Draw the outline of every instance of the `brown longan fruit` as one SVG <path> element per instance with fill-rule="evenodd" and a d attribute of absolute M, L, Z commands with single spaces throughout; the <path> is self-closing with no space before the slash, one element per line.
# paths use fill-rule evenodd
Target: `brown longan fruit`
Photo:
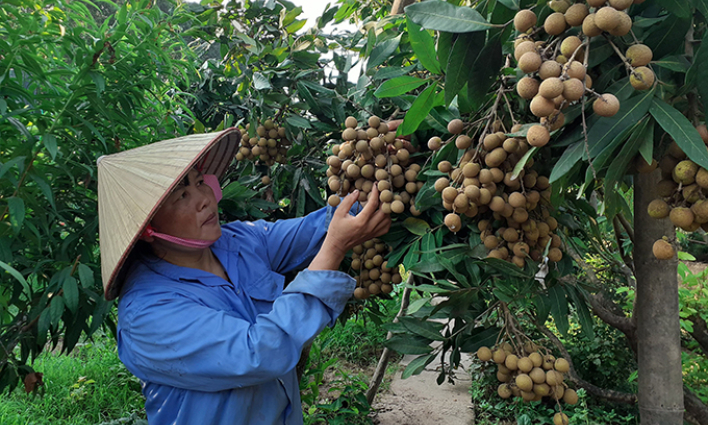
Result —
<path fill-rule="evenodd" d="M 582 26 L 582 33 L 588 37 L 594 37 L 598 36 L 602 33 L 602 29 L 597 26 L 595 22 L 596 14 L 592 13 L 587 16 L 584 20 Z"/>
<path fill-rule="evenodd" d="M 524 374 L 526 373 L 522 373 L 518 375 L 517 375 L 515 379 L 516 386 L 521 390 L 524 391 L 528 391 L 526 392 L 532 391 L 533 387 L 533 382 L 529 376 L 530 375 Z"/>
<path fill-rule="evenodd" d="M 549 15 L 546 19 L 544 23 L 544 29 L 547 34 L 552 35 L 558 35 L 564 32 L 566 28 L 566 20 L 564 14 L 559 12 L 556 12 Z"/>
<path fill-rule="evenodd" d="M 394 200 L 391 204 L 391 210 L 393 213 L 400 214 L 405 210 L 405 206 L 403 202 L 400 200 Z"/>
<path fill-rule="evenodd" d="M 440 161 L 437 166 L 438 170 L 444 173 L 449 173 L 452 169 L 452 164 L 448 161 Z"/>
<path fill-rule="evenodd" d="M 363 300 L 367 299 L 369 297 L 369 293 L 367 289 L 362 287 L 357 287 L 354 292 L 354 296 L 356 299 Z"/>
<path fill-rule="evenodd" d="M 514 53 L 514 57 L 516 61 L 519 61 L 521 57 L 524 54 L 528 52 L 536 52 L 536 47 L 534 42 L 529 40 L 521 42 L 515 46 Z"/>
<path fill-rule="evenodd" d="M 518 149 L 519 143 L 517 139 L 513 138 L 508 138 L 503 142 L 502 147 L 507 153 L 515 153 Z"/>
<path fill-rule="evenodd" d="M 555 109 L 555 105 L 553 101 L 544 97 L 540 95 L 536 95 L 531 101 L 529 107 L 533 115 L 537 117 L 544 117 L 550 115 Z"/>
<path fill-rule="evenodd" d="M 456 138 L 455 144 L 457 148 L 462 150 L 466 149 L 470 147 L 472 143 L 472 139 L 469 137 L 465 135 L 461 135 Z"/>
<path fill-rule="evenodd" d="M 514 20 L 514 26 L 517 31 L 521 33 L 524 33 L 534 26 L 537 22 L 537 18 L 536 14 L 532 11 L 527 9 L 523 9 L 516 13 Z"/>
<path fill-rule="evenodd" d="M 569 0 L 552 0 L 548 2 L 548 4 L 551 9 L 556 12 L 565 13 L 570 6 L 570 4 Z"/>
<path fill-rule="evenodd" d="M 578 403 L 578 398 L 577 393 L 575 390 L 571 389 L 566 389 L 563 396 L 563 400 L 565 403 L 570 405 L 574 405 Z"/>
<path fill-rule="evenodd" d="M 345 119 L 345 126 L 348 128 L 355 129 L 358 125 L 358 123 L 355 117 L 351 116 L 350 116 Z"/>
<path fill-rule="evenodd" d="M 552 114 L 547 117 L 541 118 L 540 122 L 545 125 L 546 123 L 550 127 L 550 131 L 554 131 L 562 127 L 565 123 L 565 116 L 561 111 L 555 110 Z"/>
<path fill-rule="evenodd" d="M 652 87 L 655 80 L 655 76 L 653 72 L 650 68 L 643 66 L 633 69 L 630 78 L 630 82 L 633 87 L 637 90 L 646 90 Z"/>
<path fill-rule="evenodd" d="M 439 137 L 435 136 L 431 138 L 430 138 L 428 142 L 428 148 L 434 151 L 439 150 L 442 144 L 442 139 Z"/>
<path fill-rule="evenodd" d="M 582 41 L 576 36 L 568 36 L 562 41 L 560 49 L 562 55 L 567 56 L 565 57 L 570 58 L 575 52 L 582 44 Z M 576 58 L 577 56 L 580 54 L 576 54 Z"/>
<path fill-rule="evenodd" d="M 695 217 L 693 213 L 689 208 L 681 207 L 676 207 L 671 210 L 669 217 L 673 224 L 678 227 L 683 228 L 689 227 L 694 221 Z"/>
<path fill-rule="evenodd" d="M 698 170 L 698 165 L 693 162 L 689 160 L 685 160 L 680 162 L 676 165 L 672 171 L 672 178 L 676 183 L 680 183 L 684 185 L 689 185 L 694 183 Z"/>
<path fill-rule="evenodd" d="M 615 115 L 619 110 L 620 106 L 620 102 L 613 94 L 605 93 L 600 96 L 593 101 L 593 108 L 594 112 L 600 116 L 606 117 L 610 117 Z"/>
<path fill-rule="evenodd" d="M 378 132 L 378 127 L 380 126 L 381 122 L 380 118 L 376 116 L 372 116 L 368 119 L 368 123 L 371 128 L 377 129 L 377 134 Z"/>
<path fill-rule="evenodd" d="M 594 22 L 596 26 L 600 29 L 604 31 L 610 31 L 616 28 L 620 23 L 621 18 L 618 11 L 614 8 L 610 6 L 605 6 L 596 11 Z"/>
<path fill-rule="evenodd" d="M 328 204 L 333 207 L 334 207 L 338 206 L 340 202 L 340 198 L 338 195 L 334 194 L 328 198 Z"/>
<path fill-rule="evenodd" d="M 457 233 L 461 228 L 461 220 L 460 216 L 455 213 L 451 213 L 447 215 L 446 215 L 444 219 L 444 222 L 448 229 L 454 233 Z"/>
<path fill-rule="evenodd" d="M 563 66 L 564 71 L 570 78 L 574 78 L 578 79 L 582 81 L 586 76 L 586 70 L 584 66 L 581 62 L 574 60 L 573 62 L 567 63 Z"/>
<path fill-rule="evenodd" d="M 529 144 L 534 147 L 543 147 L 549 142 L 550 138 L 550 134 L 547 128 L 542 125 L 535 125 L 530 127 L 527 133 L 527 139 Z"/>
<path fill-rule="evenodd" d="M 552 99 L 564 93 L 564 85 L 562 79 L 555 77 L 544 79 L 540 85 L 538 89 L 538 94 L 548 99 Z"/>
<path fill-rule="evenodd" d="M 585 18 L 589 14 L 587 6 L 583 3 L 576 3 L 571 6 L 566 10 L 565 15 L 565 19 L 568 25 L 572 27 L 580 26 Z"/>
<path fill-rule="evenodd" d="M 632 20 L 627 13 L 623 12 L 618 12 L 619 20 L 619 24 L 613 29 L 608 32 L 612 35 L 620 37 L 628 34 L 632 27 Z"/>
<path fill-rule="evenodd" d="M 604 6 L 606 2 L 606 0 L 586 0 L 587 3 L 589 7 L 594 7 L 596 8 Z"/>
<path fill-rule="evenodd" d="M 653 245 L 653 253 L 656 258 L 660 260 L 668 260 L 673 258 L 675 254 L 674 250 L 670 243 L 663 239 L 658 239 Z"/>
<path fill-rule="evenodd" d="M 557 262 L 561 261 L 563 255 L 562 252 L 559 248 L 551 248 L 548 253 L 548 259 L 553 262 Z"/>
<path fill-rule="evenodd" d="M 507 158 L 507 152 L 501 147 L 499 147 L 488 153 L 487 154 L 484 159 L 487 166 L 492 167 L 497 167 L 504 162 Z"/>
<path fill-rule="evenodd" d="M 452 119 L 448 124 L 447 129 L 449 133 L 454 135 L 462 133 L 464 126 L 464 122 L 460 119 Z"/>
<path fill-rule="evenodd" d="M 556 413 L 553 418 L 553 424 L 556 425 L 567 425 L 569 424 L 569 420 L 568 416 L 564 413 L 560 412 Z"/>
<path fill-rule="evenodd" d="M 543 80 L 554 77 L 560 77 L 562 71 L 561 64 L 553 60 L 547 60 L 542 63 L 539 69 L 538 74 L 539 78 Z"/>
<path fill-rule="evenodd" d="M 556 361 L 554 366 L 555 370 L 561 373 L 566 373 L 569 371 L 570 367 L 569 363 L 566 359 L 562 358 L 558 358 Z"/>
<path fill-rule="evenodd" d="M 496 133 L 491 133 L 493 134 L 489 134 L 484 138 L 483 143 L 485 150 L 490 151 L 491 151 L 502 145 L 503 141 Z"/>
<path fill-rule="evenodd" d="M 701 137 L 704 143 L 708 145 L 708 126 L 707 128 L 705 124 L 701 124 L 695 127 L 697 131 Z"/>
<path fill-rule="evenodd" d="M 585 88 L 582 81 L 576 78 L 570 78 L 563 82 L 564 87 L 563 96 L 565 99 L 572 102 L 581 99 L 585 92 Z"/>
<path fill-rule="evenodd" d="M 516 87 L 517 92 L 519 96 L 525 99 L 532 99 L 538 93 L 539 89 L 539 83 L 536 79 L 531 77 L 525 76 L 518 81 Z"/>
<path fill-rule="evenodd" d="M 633 67 L 638 67 L 647 65 L 651 61 L 653 57 L 653 53 L 651 49 L 647 46 L 643 44 L 634 44 L 629 47 L 626 51 L 625 55 L 629 62 Z"/>
<path fill-rule="evenodd" d="M 532 73 L 537 71 L 540 67 L 542 63 L 542 58 L 538 53 L 534 52 L 527 52 L 522 55 L 518 61 L 518 66 L 521 71 L 525 73 Z"/>
<path fill-rule="evenodd" d="M 348 141 L 355 140 L 357 136 L 356 132 L 357 131 L 352 128 L 346 128 L 342 133 L 342 139 L 346 141 Z"/>

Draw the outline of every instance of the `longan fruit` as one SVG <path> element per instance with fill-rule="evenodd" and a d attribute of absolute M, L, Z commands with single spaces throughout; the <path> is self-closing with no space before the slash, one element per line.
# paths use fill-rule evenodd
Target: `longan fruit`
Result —
<path fill-rule="evenodd" d="M 342 133 L 342 139 L 346 141 L 348 141 L 355 140 L 357 136 L 356 132 L 357 131 L 352 128 L 346 128 Z"/>
<path fill-rule="evenodd" d="M 578 79 L 582 81 L 586 76 L 586 70 L 584 66 L 580 61 L 574 61 L 567 63 L 563 66 L 564 71 L 570 78 L 574 78 Z"/>
<path fill-rule="evenodd" d="M 380 118 L 376 116 L 372 116 L 368 119 L 368 123 L 371 128 L 373 128 L 377 129 L 377 134 L 378 132 L 378 127 L 380 126 L 381 122 Z"/>
<path fill-rule="evenodd" d="M 562 41 L 560 49 L 562 55 L 567 56 L 565 57 L 570 58 L 577 49 L 582 45 L 582 41 L 576 36 L 568 36 Z M 576 57 L 578 56 L 576 53 Z"/>
<path fill-rule="evenodd" d="M 553 101 L 537 94 L 531 101 L 529 107 L 533 115 L 537 117 L 544 117 L 549 115 L 556 109 Z"/>
<path fill-rule="evenodd" d="M 620 37 L 628 34 L 632 27 L 632 20 L 627 13 L 623 12 L 618 12 L 619 20 L 619 24 L 613 29 L 608 32 L 612 35 Z"/>
<path fill-rule="evenodd" d="M 663 239 L 658 239 L 653 245 L 653 253 L 655 257 L 659 260 L 668 260 L 673 258 L 675 254 L 674 250 L 670 243 Z"/>
<path fill-rule="evenodd" d="M 448 161 L 440 161 L 437 166 L 438 170 L 444 173 L 449 173 L 452 169 L 452 164 Z"/>
<path fill-rule="evenodd" d="M 645 66 L 641 66 L 633 70 L 630 76 L 630 82 L 633 87 L 638 90 L 646 90 L 652 87 L 654 83 L 655 79 L 655 75 L 651 69 Z"/>
<path fill-rule="evenodd" d="M 490 151 L 494 150 L 495 149 L 500 146 L 503 142 L 503 140 L 495 133 L 491 133 L 493 134 L 489 134 L 484 138 L 483 143 L 485 150 Z"/>
<path fill-rule="evenodd" d="M 537 71 L 540 67 L 542 63 L 542 58 L 538 53 L 534 52 L 527 52 L 522 55 L 518 61 L 518 66 L 521 71 L 525 73 L 532 73 Z"/>
<path fill-rule="evenodd" d="M 447 215 L 446 215 L 444 219 L 444 222 L 448 229 L 454 233 L 457 233 L 461 228 L 461 220 L 460 216 L 455 213 L 451 213 Z"/>
<path fill-rule="evenodd" d="M 560 77 L 562 71 L 561 64 L 555 61 L 551 60 L 547 60 L 543 62 L 538 71 L 539 78 L 543 80 L 554 77 Z"/>
<path fill-rule="evenodd" d="M 548 130 L 545 126 L 541 125 L 535 125 L 530 127 L 527 133 L 527 139 L 529 144 L 534 147 L 543 147 L 549 142 L 550 138 L 550 134 Z"/>
<path fill-rule="evenodd" d="M 566 389 L 563 396 L 563 400 L 566 404 L 573 405 L 577 404 L 578 400 L 577 392 L 575 390 L 571 389 Z"/>
<path fill-rule="evenodd" d="M 351 116 L 350 116 L 345 119 L 345 126 L 348 128 L 355 129 L 358 125 L 358 123 L 355 117 Z"/>
<path fill-rule="evenodd" d="M 514 26 L 517 31 L 521 33 L 524 33 L 534 26 L 537 22 L 537 18 L 536 14 L 532 11 L 527 9 L 523 9 L 516 13 L 514 20 Z"/>
<path fill-rule="evenodd" d="M 466 149 L 470 147 L 472 143 L 472 139 L 469 137 L 465 135 L 461 135 L 459 136 L 458 136 L 455 142 L 457 148 L 462 150 Z"/>
<path fill-rule="evenodd" d="M 460 119 L 452 119 L 448 124 L 447 128 L 448 132 L 454 135 L 459 134 L 463 131 L 464 124 L 462 120 Z"/>
<path fill-rule="evenodd" d="M 431 138 L 430 138 L 428 142 L 428 148 L 434 151 L 435 151 L 441 148 L 442 143 L 442 139 L 440 137 L 435 136 Z"/>
<path fill-rule="evenodd" d="M 565 15 L 565 19 L 568 25 L 572 27 L 580 26 L 585 18 L 589 14 L 587 6 L 583 3 L 576 3 L 571 6 L 566 10 Z"/>
<path fill-rule="evenodd" d="M 540 85 L 538 89 L 538 94 L 548 99 L 552 99 L 564 93 L 564 85 L 562 79 L 555 77 L 544 79 Z"/>
<path fill-rule="evenodd" d="M 576 78 L 571 78 L 564 81 L 563 84 L 564 86 L 563 97 L 567 100 L 572 102 L 581 99 L 585 92 L 585 88 L 582 81 Z"/>
<path fill-rule="evenodd" d="M 514 53 L 514 57 L 516 61 L 519 61 L 521 57 L 524 54 L 528 52 L 536 52 L 536 47 L 534 42 L 529 40 L 521 42 L 515 46 Z"/>
<path fill-rule="evenodd" d="M 556 12 L 549 15 L 546 19 L 544 23 L 544 29 L 547 34 L 552 35 L 558 35 L 564 32 L 566 28 L 566 20 L 564 14 L 559 12 Z"/>
<path fill-rule="evenodd" d="M 334 194 L 328 198 L 328 204 L 333 207 L 334 207 L 338 206 L 340 202 L 340 198 L 338 195 Z"/>
<path fill-rule="evenodd" d="M 595 113 L 601 116 L 605 117 L 609 117 L 613 116 L 618 112 L 620 107 L 620 103 L 618 99 L 613 95 L 608 93 L 606 93 L 595 99 L 593 103 L 593 109 Z"/>
<path fill-rule="evenodd" d="M 565 413 L 559 412 L 554 415 L 553 420 L 553 424 L 556 425 L 568 425 L 569 423 L 569 419 Z"/>
<path fill-rule="evenodd" d="M 647 65 L 651 61 L 653 57 L 653 53 L 651 49 L 647 46 L 643 44 L 634 44 L 629 47 L 626 51 L 625 55 L 629 62 L 631 66 L 635 67 L 639 67 Z"/>
<path fill-rule="evenodd" d="M 614 8 L 610 6 L 605 6 L 596 11 L 595 16 L 594 22 L 596 26 L 600 29 L 604 31 L 610 31 L 616 28 L 620 23 L 621 18 L 618 11 Z"/>
<path fill-rule="evenodd" d="M 536 79 L 531 77 L 525 76 L 518 81 L 516 86 L 516 90 L 520 97 L 528 100 L 533 98 L 538 93 L 539 89 L 539 83 Z"/>
<path fill-rule="evenodd" d="M 594 37 L 598 36 L 602 33 L 602 29 L 597 26 L 595 22 L 596 14 L 592 13 L 587 16 L 584 20 L 582 26 L 582 32 L 588 37 Z"/>

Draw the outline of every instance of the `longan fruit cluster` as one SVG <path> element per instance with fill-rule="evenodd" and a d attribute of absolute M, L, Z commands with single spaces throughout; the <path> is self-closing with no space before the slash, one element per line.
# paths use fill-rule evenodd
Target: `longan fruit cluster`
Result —
<path fill-rule="evenodd" d="M 449 230 L 457 233 L 462 227 L 461 214 L 476 220 L 480 232 L 481 242 L 489 250 L 488 257 L 503 259 L 523 268 L 527 258 L 541 262 L 545 248 L 549 246 L 548 259 L 555 262 L 562 260 L 561 238 L 553 233 L 559 224 L 546 207 L 551 195 L 549 179 L 532 169 L 534 159 L 530 158 L 517 178 L 513 179 L 513 171 L 517 163 L 530 148 L 526 138 L 508 137 L 502 130 L 487 135 L 480 140 L 477 149 L 467 150 L 456 167 L 448 161 L 438 162 L 438 170 L 449 175 L 437 179 L 434 186 L 441 195 L 443 207 L 451 212 L 445 216 L 444 221 Z M 464 124 L 459 120 L 452 120 L 447 127 L 449 132 L 456 135 L 455 142 L 458 149 L 468 149 L 473 141 L 466 135 L 460 133 Z M 438 147 L 440 137 L 434 137 L 428 142 L 429 147 Z M 520 124 L 511 128 L 512 133 L 520 130 Z"/>
<path fill-rule="evenodd" d="M 402 278 L 397 267 L 389 268 L 384 257 L 390 250 L 387 244 L 375 238 L 354 247 L 353 250 L 351 268 L 353 272 L 357 274 L 355 278 L 357 283 L 354 293 L 355 298 L 362 300 L 366 299 L 373 295 L 392 293 L 394 284 L 401 284 Z"/>
<path fill-rule="evenodd" d="M 284 127 L 280 127 L 271 119 L 267 119 L 263 123 L 258 125 L 254 137 L 249 137 L 250 124 L 240 129 L 241 135 L 241 146 L 235 158 L 240 161 L 245 160 L 249 160 L 271 166 L 277 162 L 283 164 L 287 162 L 286 153 L 293 144 L 286 138 L 286 131 Z"/>
<path fill-rule="evenodd" d="M 401 214 L 407 209 L 414 215 L 420 215 L 415 206 L 415 195 L 424 185 L 416 180 L 421 166 L 411 161 L 408 142 L 396 138 L 394 131 L 389 131 L 388 125 L 375 116 L 369 117 L 367 128 L 358 128 L 359 124 L 355 118 L 350 116 L 345 121 L 346 128 L 342 133 L 343 143 L 332 146 L 332 154 L 327 160 L 328 187 L 334 193 L 327 198 L 330 206 L 338 206 L 340 197 L 359 189 L 359 201 L 363 206 L 369 198 L 375 184 L 379 190 L 380 209 L 387 214 Z"/>
<path fill-rule="evenodd" d="M 548 3 L 553 12 L 544 21 L 541 29 L 536 15 L 532 10 L 524 9 L 515 14 L 514 24 L 517 31 L 522 34 L 514 42 L 514 55 L 519 69 L 527 75 L 519 80 L 516 87 L 518 95 L 530 101 L 530 112 L 540 119 L 540 123 L 531 127 L 527 138 L 531 146 L 543 146 L 549 141 L 551 132 L 563 126 L 565 119 L 562 111 L 572 104 L 582 100 L 587 91 L 596 96 L 593 105 L 594 112 L 600 116 L 611 117 L 619 111 L 620 101 L 611 93 L 599 94 L 591 91 L 592 81 L 583 64 L 585 54 L 582 40 L 604 34 L 620 37 L 628 34 L 632 27 L 632 19 L 625 11 L 629 6 L 642 1 L 624 0 L 589 0 L 572 4 L 567 0 L 553 0 Z M 635 89 L 646 90 L 654 84 L 654 73 L 646 66 L 652 59 L 651 49 L 641 44 L 635 44 L 627 49 L 625 60 L 631 71 L 630 80 Z M 580 35 L 567 35 L 566 31 L 574 27 L 580 27 Z M 549 36 L 544 40 L 539 38 L 544 34 Z"/>
<path fill-rule="evenodd" d="M 575 390 L 568 388 L 565 382 L 565 374 L 569 372 L 570 366 L 568 361 L 563 358 L 556 359 L 552 354 L 542 354 L 549 351 L 529 341 L 517 353 L 509 342 L 504 342 L 492 348 L 482 346 L 477 352 L 478 359 L 484 362 L 491 361 L 497 365 L 496 376 L 500 384 L 497 389 L 497 394 L 503 399 L 514 397 L 520 398 L 526 402 L 543 400 L 544 398 L 557 401 L 562 401 L 569 405 L 575 405 L 578 401 L 578 396 Z M 567 416 L 560 412 L 554 416 L 554 424 L 557 417 L 567 423 Z"/>
<path fill-rule="evenodd" d="M 656 191 L 658 197 L 649 203 L 647 211 L 650 217 L 657 219 L 669 218 L 673 225 L 688 232 L 692 232 L 701 228 L 708 232 L 708 170 L 689 160 L 677 144 L 673 141 L 658 163 L 654 160 L 652 164 L 647 164 L 643 158 L 639 157 L 635 160 L 637 170 L 641 172 L 650 172 L 658 166 L 661 170 L 662 180 L 657 184 Z M 664 239 L 658 239 L 652 248 L 657 259 L 669 259 L 674 257 L 675 252 L 670 243 Z M 704 123 L 695 128 L 701 136 L 705 144 L 708 145 L 708 131 Z"/>

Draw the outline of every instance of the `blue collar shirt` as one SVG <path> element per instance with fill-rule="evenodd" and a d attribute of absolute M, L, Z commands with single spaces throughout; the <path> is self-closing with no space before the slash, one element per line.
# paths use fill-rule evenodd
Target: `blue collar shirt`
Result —
<path fill-rule="evenodd" d="M 334 210 L 328 206 L 303 218 L 277 221 L 235 222 L 222 226 L 222 235 L 211 248 L 228 275 L 229 281 L 201 270 L 177 266 L 156 258 L 146 257 L 135 263 L 129 272 L 119 302 L 118 341 L 119 356 L 128 369 L 142 381 L 148 420 L 151 425 L 200 425 L 275 424 L 298 425 L 303 423 L 299 387 L 295 370 L 302 349 L 326 326 L 333 325 L 354 290 L 355 281 L 344 272 L 303 270 L 283 291 L 284 273 L 306 266 L 319 251 Z"/>

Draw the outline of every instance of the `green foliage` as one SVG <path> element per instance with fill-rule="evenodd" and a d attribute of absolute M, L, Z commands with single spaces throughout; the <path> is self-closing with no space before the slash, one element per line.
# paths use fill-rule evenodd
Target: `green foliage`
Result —
<path fill-rule="evenodd" d="M 146 417 L 143 408 L 144 401 L 139 380 L 130 374 L 119 360 L 115 341 L 110 337 L 98 334 L 93 341 L 86 341 L 76 347 L 70 355 L 63 355 L 58 352 L 49 352 L 41 354 L 33 364 L 34 369 L 44 374 L 44 382 L 45 392 L 43 396 L 27 396 L 23 390 L 17 389 L 8 395 L 3 396 L 0 402 L 0 421 L 6 425 L 45 424 L 74 425 L 91 425 L 123 419 L 122 424 L 138 423 L 139 419 Z"/>
<path fill-rule="evenodd" d="M 0 259 L 6 272 L 0 282 L 0 342 L 6 349 L 0 356 L 0 390 L 14 387 L 20 378 L 32 370 L 26 362 L 41 352 L 48 340 L 54 345 L 62 338 L 64 351 L 70 352 L 83 334 L 89 335 L 98 330 L 107 318 L 109 326 L 114 326 L 110 313 L 112 304 L 103 300 L 98 263 L 98 228 L 95 160 L 102 155 L 186 133 L 192 120 L 175 85 L 189 83 L 192 73 L 187 61 L 191 56 L 182 37 L 174 28 L 180 23 L 189 22 L 195 17 L 179 8 L 172 14 L 165 13 L 147 1 L 128 2 L 120 6 L 107 2 L 101 11 L 88 1 L 46 2 L 23 0 L 0 3 L 0 148 L 3 153 L 0 181 L 4 225 L 0 235 Z"/>

